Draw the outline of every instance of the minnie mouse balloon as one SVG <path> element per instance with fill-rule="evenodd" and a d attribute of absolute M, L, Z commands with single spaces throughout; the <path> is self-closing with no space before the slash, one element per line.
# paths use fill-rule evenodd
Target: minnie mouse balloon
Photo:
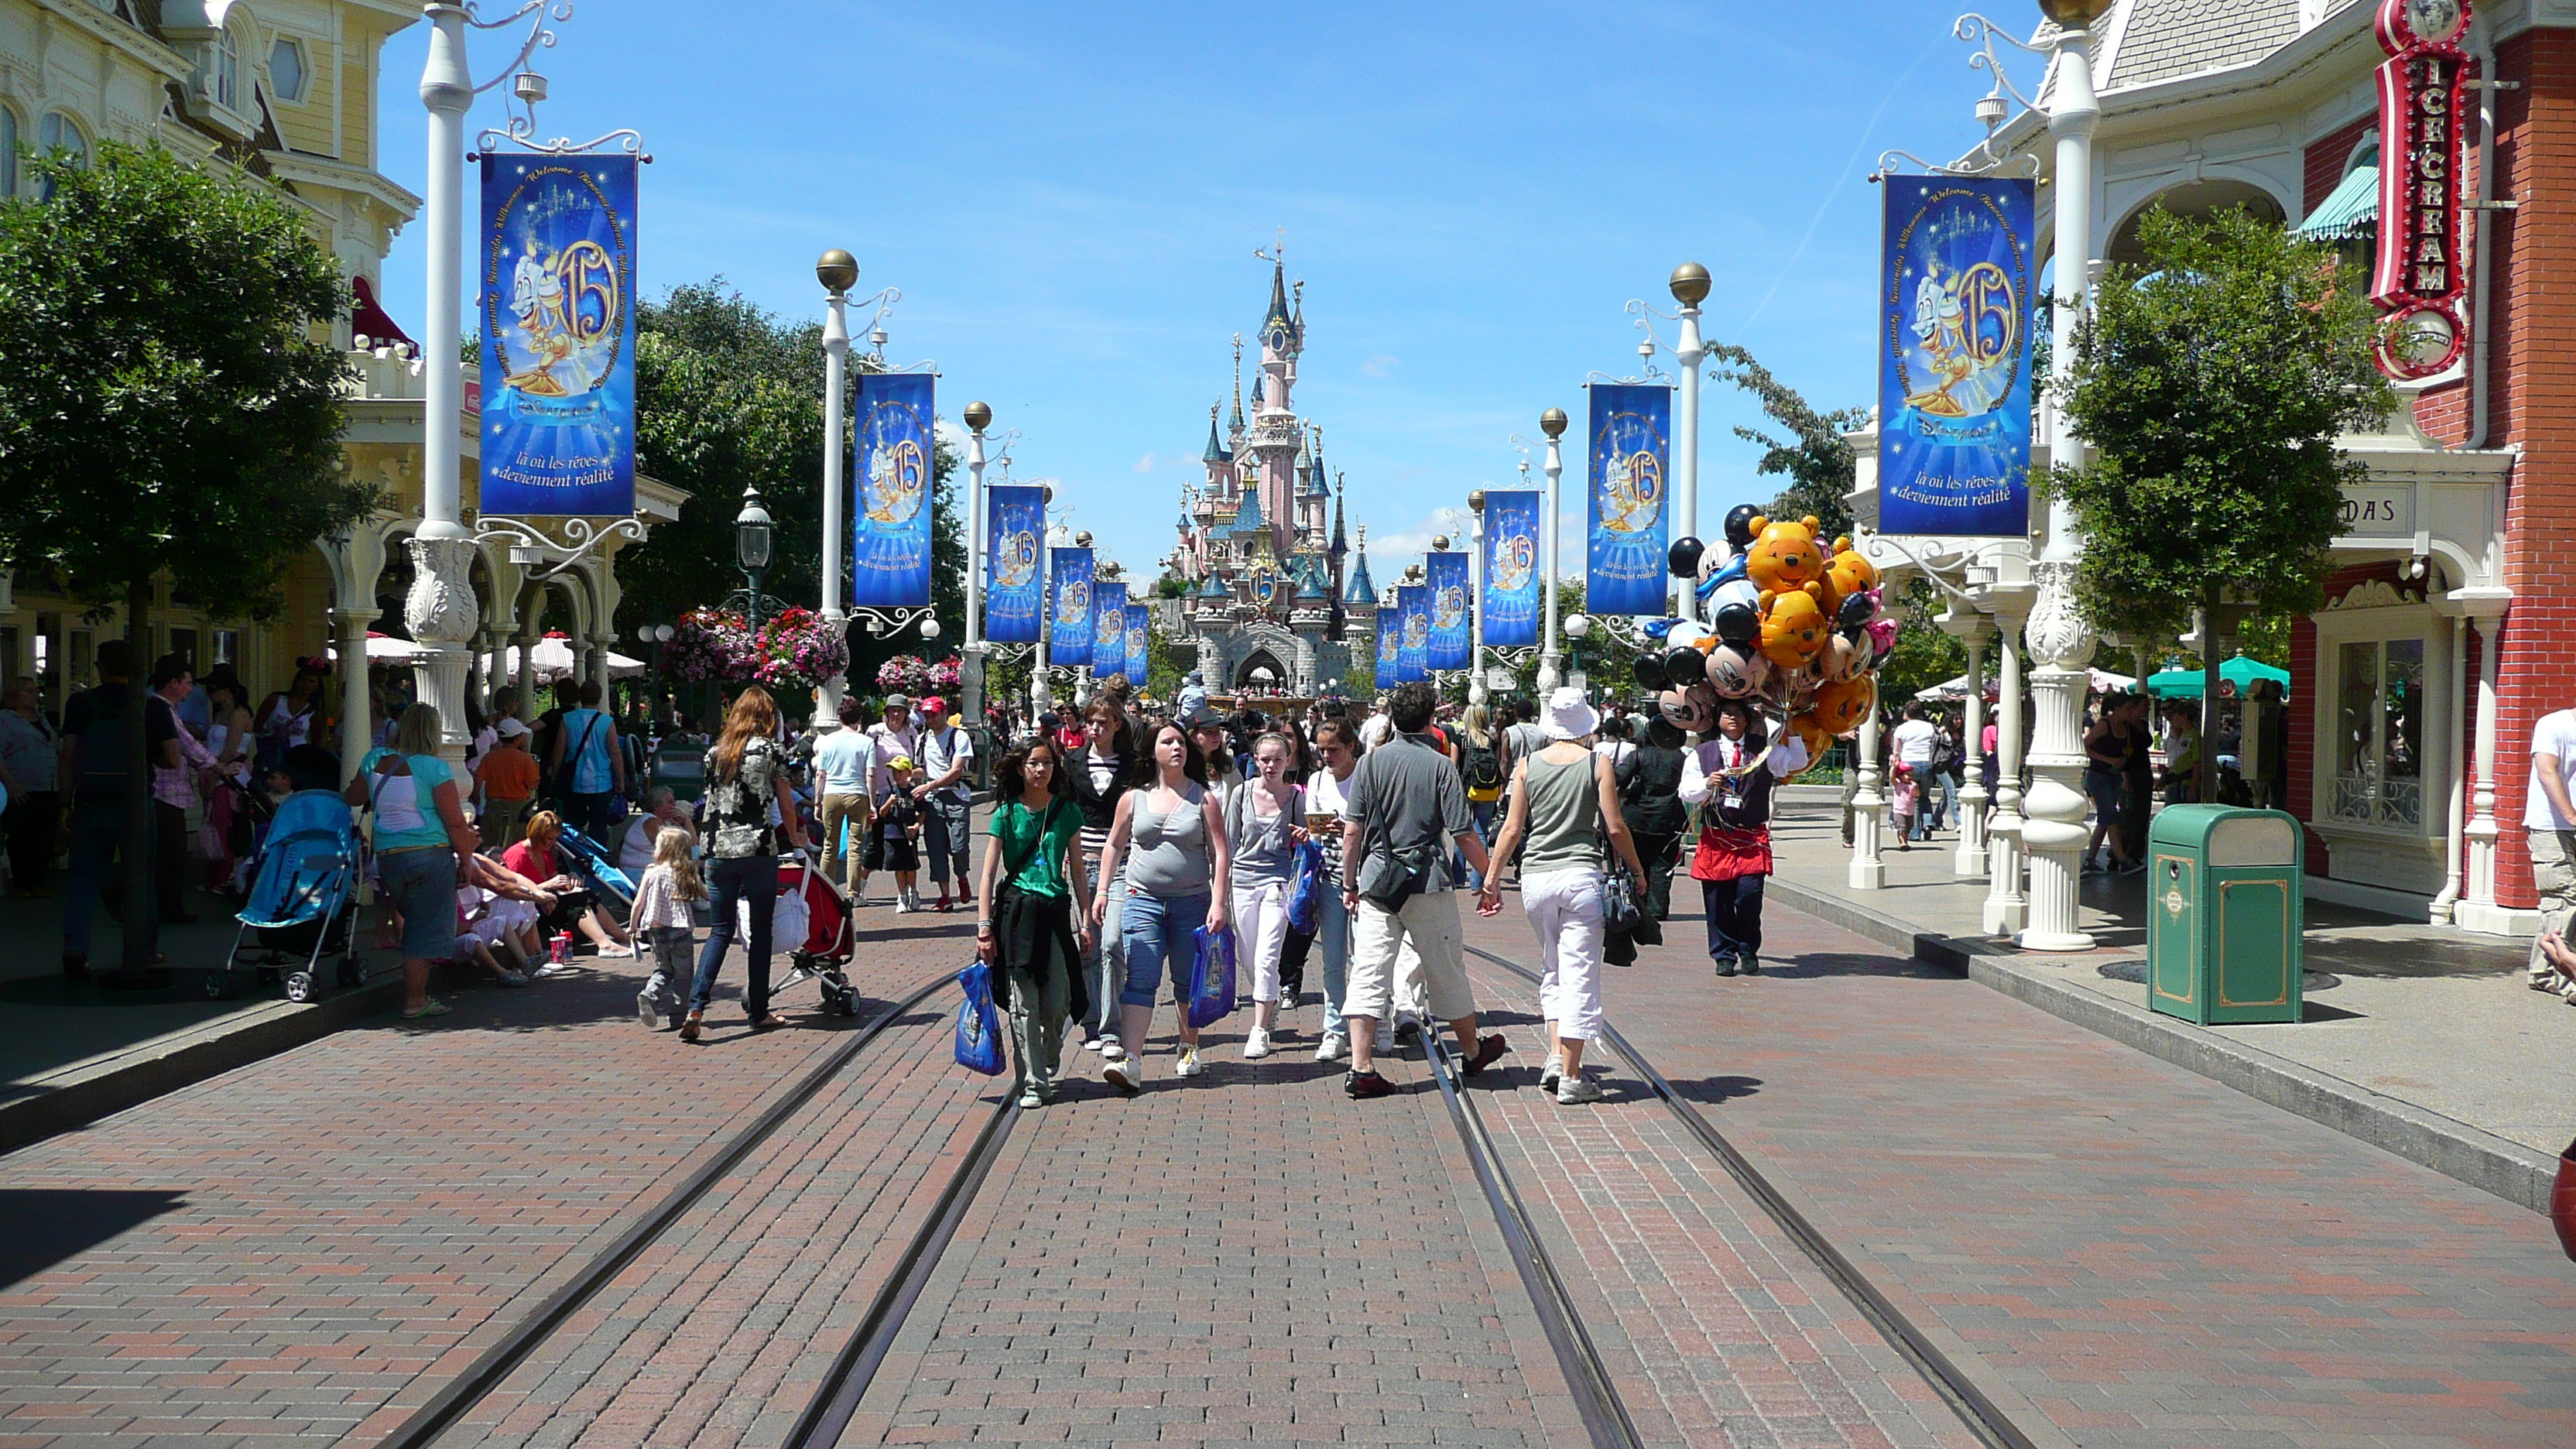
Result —
<path fill-rule="evenodd" d="M 1858 630 L 1867 624 L 1877 611 L 1878 601 L 1873 590 L 1846 595 L 1840 600 L 1836 616 L 1837 629 L 1849 631 Z"/>

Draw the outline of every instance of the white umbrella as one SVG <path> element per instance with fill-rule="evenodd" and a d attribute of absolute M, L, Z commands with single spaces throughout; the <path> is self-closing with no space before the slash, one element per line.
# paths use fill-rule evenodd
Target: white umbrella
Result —
<path fill-rule="evenodd" d="M 549 637 L 538 642 L 530 651 L 533 673 L 543 683 L 566 677 L 575 671 L 575 658 L 568 640 L 560 637 Z M 486 672 L 496 678 L 516 678 L 520 650 L 514 644 L 493 655 L 484 656 Z M 610 650 L 606 655 L 609 676 L 613 679 L 635 678 L 646 670 L 645 663 Z"/>
<path fill-rule="evenodd" d="M 431 651 L 411 641 L 390 637 L 376 631 L 368 631 L 365 652 L 369 665 L 401 666 L 420 663 L 432 657 Z M 336 646 L 326 647 L 326 657 L 336 662 L 338 657 Z"/>
<path fill-rule="evenodd" d="M 2088 689 L 2095 693 L 2123 692 L 2132 689 L 2136 683 L 2133 677 L 2098 669 L 2088 669 Z M 1968 677 L 1963 674 L 1918 692 L 1917 698 L 1941 700 L 1962 700 L 1968 692 Z M 1990 673 L 1983 680 L 1984 691 L 1991 697 L 1999 690 L 1999 677 Z"/>

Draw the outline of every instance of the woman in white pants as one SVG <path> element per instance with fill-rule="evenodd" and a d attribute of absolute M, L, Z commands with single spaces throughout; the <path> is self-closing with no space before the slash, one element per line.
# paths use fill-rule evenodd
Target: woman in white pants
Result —
<path fill-rule="evenodd" d="M 1232 847 L 1231 892 L 1241 966 L 1249 967 L 1254 1017 L 1242 1050 L 1245 1059 L 1259 1059 L 1272 1053 L 1272 1031 L 1281 997 L 1280 964 L 1288 930 L 1287 906 L 1298 844 L 1305 840 L 1306 791 L 1286 779 L 1295 750 L 1286 735 L 1264 732 L 1253 745 L 1254 777 L 1227 790 L 1225 801 L 1226 836 Z"/>
<path fill-rule="evenodd" d="M 1524 907 L 1540 945 L 1542 960 L 1541 1000 L 1551 1045 L 1540 1083 L 1566 1105 L 1599 1101 L 1603 1092 L 1581 1073 L 1583 1048 L 1602 1028 L 1600 973 L 1604 942 L 1603 886 L 1611 849 L 1637 880 L 1645 875 L 1621 814 L 1613 762 L 1589 748 L 1600 719 L 1577 689 L 1563 688 L 1550 695 L 1542 720 L 1550 743 L 1514 765 L 1510 808 L 1492 858 L 1505 861 L 1526 840 L 1519 881 Z M 1499 871 L 1490 873 L 1479 894 L 1479 912 L 1489 915 L 1500 909 Z"/>

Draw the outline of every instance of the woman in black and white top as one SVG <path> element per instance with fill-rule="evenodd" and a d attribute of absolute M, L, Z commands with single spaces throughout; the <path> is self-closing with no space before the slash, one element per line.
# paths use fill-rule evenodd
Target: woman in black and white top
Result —
<path fill-rule="evenodd" d="M 1096 896 L 1108 900 L 1111 914 L 1086 951 L 1082 965 L 1091 1010 L 1081 1022 L 1085 1049 L 1099 1051 L 1110 1061 L 1125 1055 L 1118 1032 L 1117 993 L 1122 978 L 1118 973 L 1119 893 L 1110 888 L 1124 881 L 1118 862 L 1108 862 L 1109 877 L 1103 877 L 1103 858 L 1121 799 L 1136 782 L 1143 762 L 1132 748 L 1132 732 L 1121 709 L 1110 699 L 1095 698 L 1084 719 L 1085 748 L 1071 753 L 1062 781 L 1063 792 L 1081 809 L 1082 823 L 1078 838 L 1085 874 Z"/>
<path fill-rule="evenodd" d="M 777 831 L 770 822 L 773 804 L 794 850 L 804 848 L 802 829 L 775 734 L 779 715 L 770 696 L 757 685 L 746 688 L 733 702 L 718 741 L 706 754 L 704 816 L 709 864 L 706 876 L 713 924 L 701 953 L 689 1010 L 679 1034 L 684 1041 L 697 1041 L 722 960 L 738 929 L 742 904 L 748 905 L 746 1014 L 757 1031 L 787 1025 L 786 1019 L 768 1009 L 772 926 L 778 878 Z"/>

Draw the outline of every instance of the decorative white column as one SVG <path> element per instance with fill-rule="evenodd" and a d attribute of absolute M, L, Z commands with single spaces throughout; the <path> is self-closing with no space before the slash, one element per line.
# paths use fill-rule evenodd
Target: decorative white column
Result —
<path fill-rule="evenodd" d="M 968 452 L 970 518 L 968 531 L 967 592 L 965 635 L 960 652 L 960 683 L 962 714 L 970 728 L 981 728 L 986 646 L 983 633 L 983 585 L 990 554 L 987 530 L 984 472 L 986 467 L 985 432 L 992 418 L 989 406 L 978 400 L 968 405 L 962 414 L 970 430 Z M 1144 681 L 1133 681 L 1141 694 Z"/>
<path fill-rule="evenodd" d="M 1543 596 L 1545 626 L 1544 643 L 1536 678 L 1537 691 L 1542 701 L 1562 682 L 1562 655 L 1560 651 L 1558 588 L 1561 478 L 1562 472 L 1561 437 L 1568 425 L 1568 417 L 1561 409 L 1551 408 L 1543 413 L 1539 423 L 1547 440 L 1544 467 L 1547 480 Z"/>
<path fill-rule="evenodd" d="M 432 28 L 419 92 L 428 112 L 425 195 L 427 272 L 425 298 L 423 493 L 421 520 L 409 545 L 416 573 L 404 613 L 414 641 L 432 650 L 431 660 L 416 667 L 417 696 L 440 710 L 442 756 L 461 761 L 467 742 L 464 709 L 469 643 L 476 630 L 478 613 L 469 570 L 477 549 L 461 518 L 461 356 L 450 339 L 459 335 L 464 118 L 474 94 L 466 63 L 464 7 L 432 2 L 422 9 Z"/>
<path fill-rule="evenodd" d="M 1988 827 L 1990 889 L 1983 908 L 1983 928 L 1989 936 L 2016 936 L 2028 921 L 2028 900 L 2022 889 L 2023 829 L 2021 778 L 2023 729 L 2021 647 L 2022 618 L 2016 609 L 1999 608 L 1996 615 L 2000 648 L 1997 771 L 1994 813 Z"/>
<path fill-rule="evenodd" d="M 1874 703 L 1855 740 L 1857 788 L 1851 804 L 1854 820 L 1853 852 L 1848 868 L 1847 882 L 1853 890 L 1882 890 L 1886 883 L 1886 868 L 1880 854 L 1882 829 L 1887 803 L 1880 791 L 1882 780 L 1878 766 L 1880 739 L 1883 727 L 1883 711 Z"/>
<path fill-rule="evenodd" d="M 2498 685 L 2500 654 L 2498 634 L 2501 615 L 2472 614 L 2480 652 L 2474 744 L 2475 783 L 2469 801 L 2470 818 L 2463 832 L 2466 850 L 2464 895 L 2454 914 L 2454 921 L 2466 929 L 2504 935 L 2510 928 L 2507 914 L 2496 898 L 2498 822 L 2495 817 Z"/>
<path fill-rule="evenodd" d="M 1485 675 L 1484 633 L 1483 620 L 1485 601 L 1485 511 L 1487 500 L 1483 489 L 1477 489 L 1470 494 L 1471 652 L 1471 664 L 1467 695 L 1470 704 L 1483 704 L 1488 698 Z"/>
<path fill-rule="evenodd" d="M 1984 653 L 1993 628 L 1983 616 L 1971 614 L 1961 619 L 1952 614 L 1943 615 L 1944 626 L 1962 640 L 1968 660 L 1967 685 L 1961 744 L 1963 780 L 1957 794 L 1959 840 L 1954 856 L 1954 874 L 1963 877 L 1980 877 L 1988 871 L 1985 807 L 1993 796 L 1980 777 L 1982 758 L 1980 749 L 1983 721 Z"/>
<path fill-rule="evenodd" d="M 339 737 L 337 744 L 343 781 L 353 777 L 372 744 L 368 671 L 365 661 L 367 627 L 380 615 L 373 608 L 335 607 L 330 613 L 336 626 L 341 690 Z"/>
<path fill-rule="evenodd" d="M 825 627 L 846 636 L 847 622 L 842 584 L 843 559 L 846 360 L 850 341 L 846 323 L 847 292 L 859 276 L 859 266 L 848 251 L 836 248 L 825 251 L 817 262 L 817 277 L 827 292 L 827 316 L 823 334 L 826 370 L 823 410 L 825 442 L 821 523 L 820 616 Z M 846 691 L 846 674 L 824 680 L 816 725 L 828 731 L 838 728 L 837 708 Z"/>
<path fill-rule="evenodd" d="M 2037 715 L 2030 762 L 2035 776 L 2024 810 L 2022 843 L 2029 853 L 2029 920 L 2019 939 L 2025 949 L 2054 952 L 2090 950 L 2094 938 L 2077 928 L 2080 860 L 2087 837 L 2082 712 L 2096 636 L 2074 592 L 2083 543 L 2073 509 L 2061 496 L 2049 505 L 2046 538 L 2031 570 L 2039 593 L 2024 634 L 2037 666 L 2030 679 Z M 2101 114 L 2092 83 L 2088 33 L 2080 23 L 2061 27 L 2048 123 L 2056 144 L 2054 191 L 2055 294 L 2052 361 L 2057 382 L 2070 380 L 2075 362 L 2075 334 L 2089 283 L 2092 138 Z M 2066 408 L 2051 407 L 2050 460 L 2058 465 L 2080 462 L 2082 450 Z M 2094 7 L 2063 2 L 2059 9 L 2081 13 Z"/>
<path fill-rule="evenodd" d="M 1711 274 L 1698 263 L 1688 262 L 1676 268 L 1669 281 L 1671 293 L 1679 304 L 1679 336 L 1675 354 L 1679 370 L 1672 456 L 1673 462 L 1670 494 L 1673 510 L 1672 538 L 1697 537 L 1699 401 L 1701 380 L 1699 366 L 1706 354 L 1700 331 L 1700 303 L 1711 292 Z M 1696 619 L 1696 590 L 1686 582 L 1678 590 L 1677 615 L 1684 620 Z M 1667 576 L 1664 587 L 1669 591 L 1676 581 Z"/>

